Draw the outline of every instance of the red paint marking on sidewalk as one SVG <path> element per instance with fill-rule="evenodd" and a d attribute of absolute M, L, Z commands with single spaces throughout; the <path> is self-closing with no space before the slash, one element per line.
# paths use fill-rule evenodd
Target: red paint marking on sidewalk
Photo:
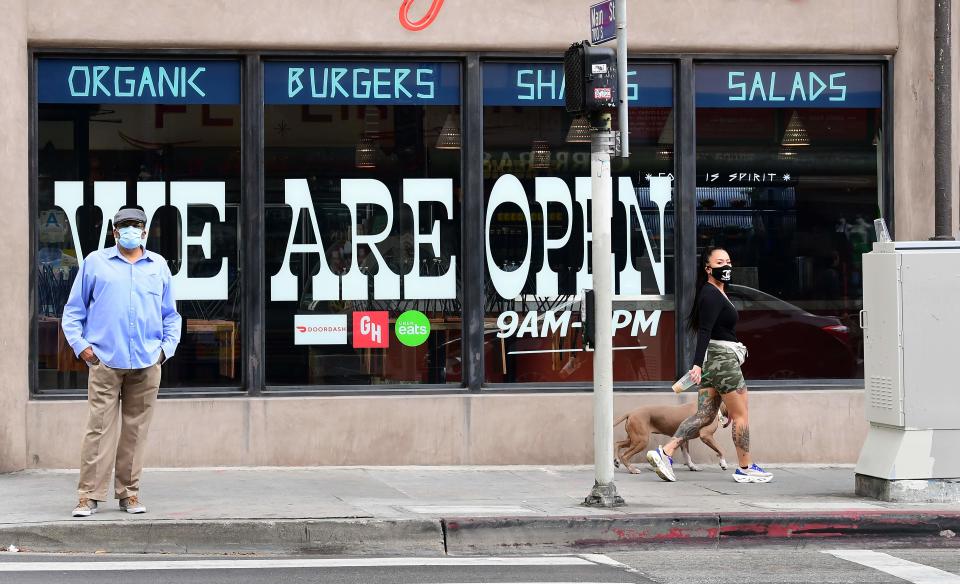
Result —
<path fill-rule="evenodd" d="M 759 524 L 740 524 L 721 527 L 718 534 L 722 537 L 751 536 L 753 535 L 778 538 L 801 537 L 833 537 L 845 535 L 845 531 L 857 529 L 855 525 L 847 524 L 805 523 L 780 523 L 772 522 Z"/>
<path fill-rule="evenodd" d="M 503 545 L 507 547 L 519 547 L 539 544 L 568 546 L 577 549 L 601 548 L 607 546 L 619 547 L 672 542 L 679 543 L 712 542 L 719 544 L 763 538 L 773 540 L 812 540 L 816 538 L 835 541 L 846 538 L 894 537 L 915 537 L 930 541 L 940 541 L 942 530 L 960 531 L 960 514 L 956 511 L 859 511 L 850 510 L 817 513 L 795 512 L 771 513 L 644 514 L 603 517 L 458 518 L 454 521 L 447 520 L 445 533 L 451 535 L 458 533 L 467 538 L 477 534 L 486 534 L 503 528 L 524 530 L 533 528 L 550 529 L 555 539 L 551 541 L 529 540 L 523 535 L 517 535 L 517 540 Z"/>

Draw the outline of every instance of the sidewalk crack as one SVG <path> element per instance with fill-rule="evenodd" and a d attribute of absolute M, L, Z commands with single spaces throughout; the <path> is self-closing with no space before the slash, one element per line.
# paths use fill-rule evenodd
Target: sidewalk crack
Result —
<path fill-rule="evenodd" d="M 449 555 L 448 552 L 448 543 L 447 539 L 448 537 L 446 520 L 442 517 L 439 521 L 441 530 L 443 547 L 443 552 L 445 556 Z"/>
<path fill-rule="evenodd" d="M 731 493 L 719 490 L 702 485 L 697 485 L 701 488 L 718 494 L 725 495 L 733 495 L 733 493 Z"/>

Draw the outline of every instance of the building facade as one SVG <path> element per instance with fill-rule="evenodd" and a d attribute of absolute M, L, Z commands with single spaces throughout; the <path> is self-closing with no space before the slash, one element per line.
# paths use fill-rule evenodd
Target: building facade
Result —
<path fill-rule="evenodd" d="M 8 311 L 0 384 L 0 469 L 75 467 L 85 411 L 86 366 L 73 355 L 59 328 L 63 305 L 84 255 L 113 244 L 108 220 L 124 204 L 139 204 L 149 217 L 147 246 L 167 258 L 185 328 L 181 346 L 166 367 L 146 464 L 157 466 L 371 464 L 535 464 L 588 462 L 592 453 L 590 400 L 591 356 L 582 343 L 582 291 L 591 287 L 589 129 L 565 111 L 562 53 L 570 43 L 588 36 L 587 2 L 403 2 L 170 3 L 3 0 L 9 19 L 0 26 L 0 67 L 7 81 L 0 179 L 7 193 L 1 298 Z M 873 219 L 883 217 L 897 239 L 925 239 L 933 233 L 933 4 L 917 0 L 771 0 L 675 2 L 652 0 L 630 5 L 629 117 L 631 158 L 614 164 L 613 248 L 616 409 L 678 401 L 669 384 L 691 366 L 692 336 L 685 326 L 700 251 L 723 245 L 737 266 L 731 297 L 741 311 L 739 335 L 752 351 L 747 364 L 757 458 L 773 462 L 854 462 L 864 437 L 861 257 L 875 239 Z"/>

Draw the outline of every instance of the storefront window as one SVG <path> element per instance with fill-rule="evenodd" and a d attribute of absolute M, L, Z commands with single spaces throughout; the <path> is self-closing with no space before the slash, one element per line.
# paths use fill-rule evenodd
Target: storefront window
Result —
<path fill-rule="evenodd" d="M 460 70 L 456 63 L 276 61 L 265 63 L 265 160 L 266 290 L 265 365 L 267 385 L 284 387 L 395 384 L 449 384 L 461 381 L 460 205 L 461 197 Z"/>
<path fill-rule="evenodd" d="M 738 334 L 751 350 L 744 372 L 752 379 L 855 378 L 863 376 L 863 344 L 857 316 L 862 306 L 862 254 L 870 250 L 875 237 L 872 221 L 879 216 L 882 198 L 882 68 L 878 65 L 761 65 L 739 63 L 700 65 L 696 71 L 698 253 L 705 246 L 724 246 L 735 264 L 735 282 L 730 295 L 741 311 Z"/>
<path fill-rule="evenodd" d="M 181 346 L 164 370 L 163 391 L 246 389 L 241 371 L 246 357 L 263 359 L 267 392 L 382 385 L 462 385 L 461 218 L 462 190 L 461 73 L 459 62 L 351 61 L 264 59 L 263 167 L 248 170 L 264 183 L 265 260 L 262 272 L 244 277 L 265 279 L 263 355 L 246 354 L 242 343 L 241 66 L 231 59 L 98 59 L 43 56 L 37 59 L 36 192 L 36 394 L 76 394 L 86 387 L 86 365 L 74 356 L 60 329 L 63 308 L 79 267 L 88 253 L 113 245 L 110 218 L 124 205 L 140 205 L 148 216 L 148 248 L 166 257 L 184 324 Z M 871 63 L 789 63 L 705 62 L 696 66 L 696 250 L 719 245 L 729 250 L 737 270 L 729 295 L 741 311 L 738 333 L 752 351 L 744 371 L 749 379 L 855 379 L 863 376 L 861 257 L 875 239 L 872 222 L 884 207 L 883 66 Z M 565 113 L 563 67 L 559 60 L 527 62 L 499 59 L 482 63 L 484 241 L 470 242 L 484 258 L 484 384 L 591 382 L 593 354 L 582 343 L 583 290 L 592 288 L 590 123 Z M 674 132 L 674 65 L 634 62 L 628 71 L 630 159 L 613 158 L 614 381 L 627 386 L 672 380 L 677 375 L 676 332 L 686 330 L 674 304 Z"/>
<path fill-rule="evenodd" d="M 211 60 L 116 60 L 43 58 L 38 61 L 38 110 L 37 143 L 38 191 L 36 292 L 38 391 L 47 392 L 84 390 L 87 368 L 66 343 L 60 325 L 63 308 L 79 266 L 87 254 L 113 244 L 111 218 L 123 205 L 140 205 L 148 217 L 147 248 L 164 256 L 173 274 L 178 309 L 183 318 L 182 340 L 175 357 L 163 369 L 162 392 L 185 387 L 240 387 L 241 379 L 240 186 L 240 68 L 238 62 Z"/>
<path fill-rule="evenodd" d="M 564 72 L 560 63 L 488 63 L 484 67 L 484 194 L 486 202 L 486 249 L 485 358 L 487 383 L 543 383 L 592 381 L 592 356 L 584 348 L 581 327 L 581 292 L 592 287 L 590 252 L 590 132 L 587 120 L 573 118 L 564 111 Z M 672 379 L 675 374 L 675 333 L 673 297 L 673 156 L 674 134 L 672 66 L 666 65 L 632 65 L 629 72 L 631 156 L 628 163 L 615 158 L 611 169 L 614 176 L 613 256 L 615 281 L 614 324 L 614 380 L 631 383 Z"/>

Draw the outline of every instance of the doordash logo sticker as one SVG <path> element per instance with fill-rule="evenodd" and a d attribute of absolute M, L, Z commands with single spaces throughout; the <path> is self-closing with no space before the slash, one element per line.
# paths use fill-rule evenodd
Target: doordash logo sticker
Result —
<path fill-rule="evenodd" d="M 294 322 L 294 331 L 295 345 L 342 345 L 347 344 L 347 315 L 295 315 Z"/>
<path fill-rule="evenodd" d="M 388 311 L 374 311 L 372 312 L 353 312 L 353 348 L 385 348 L 389 346 Z"/>

